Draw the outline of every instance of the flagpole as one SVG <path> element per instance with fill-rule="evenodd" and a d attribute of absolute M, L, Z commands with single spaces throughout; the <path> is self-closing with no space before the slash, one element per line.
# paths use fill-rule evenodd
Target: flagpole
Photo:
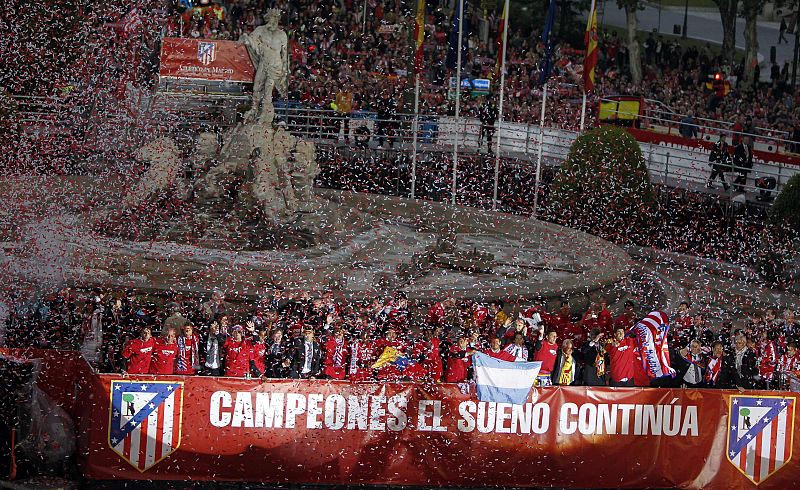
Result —
<path fill-rule="evenodd" d="M 589 54 L 590 40 L 590 33 L 594 28 L 596 31 L 596 26 L 594 20 L 596 17 L 596 11 L 597 5 L 596 0 L 592 0 L 587 24 L 587 32 L 585 40 L 586 48 L 584 59 L 584 72 L 583 76 L 584 82 L 583 87 L 582 104 L 580 124 L 580 131 L 583 132 L 585 125 L 585 117 L 587 98 L 587 88 L 586 81 L 587 77 L 586 68 L 586 60 Z"/>
<path fill-rule="evenodd" d="M 539 136 L 537 158 L 535 177 L 535 190 L 533 208 L 533 217 L 536 218 L 537 214 L 538 198 L 540 183 L 541 164 L 543 148 L 543 137 L 544 123 L 545 109 L 547 97 L 547 91 L 548 85 L 546 81 L 543 87 L 542 106 L 541 110 L 539 132 Z"/>
<path fill-rule="evenodd" d="M 581 133 L 584 129 L 585 125 L 585 115 L 586 107 L 587 95 L 584 86 L 584 89 L 582 97 L 582 106 L 580 122 L 580 129 Z"/>
<path fill-rule="evenodd" d="M 458 150 L 458 138 L 460 110 L 460 99 L 462 52 L 463 32 L 464 0 L 459 0 L 459 26 L 457 50 L 456 86 L 455 113 L 455 129 L 454 134 L 453 157 L 452 191 L 451 202 L 454 206 L 456 204 L 457 182 Z"/>
<path fill-rule="evenodd" d="M 419 109 L 419 97 L 420 85 L 419 74 L 415 72 L 415 84 L 414 107 L 414 118 L 412 126 L 413 130 L 412 143 L 413 147 L 412 154 L 411 183 L 411 189 L 410 198 L 415 199 L 416 175 L 417 151 L 418 125 Z"/>
<path fill-rule="evenodd" d="M 503 43 L 501 57 L 500 84 L 500 90 L 498 112 L 498 126 L 496 136 L 496 152 L 495 159 L 494 180 L 492 210 L 497 210 L 498 194 L 500 159 L 500 142 L 502 130 L 503 115 L 504 93 L 505 69 L 507 38 L 509 23 L 508 15 L 509 13 L 509 0 L 505 0 L 504 10 L 505 16 L 503 27 Z"/>

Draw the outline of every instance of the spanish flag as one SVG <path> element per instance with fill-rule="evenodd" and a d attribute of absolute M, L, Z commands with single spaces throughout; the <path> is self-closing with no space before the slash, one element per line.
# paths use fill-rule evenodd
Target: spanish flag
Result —
<path fill-rule="evenodd" d="M 583 72 L 584 89 L 587 93 L 593 90 L 595 79 L 595 70 L 598 58 L 597 15 L 597 7 L 596 0 L 592 0 L 591 9 L 588 20 L 585 36 L 585 44 L 586 48 Z"/>
<path fill-rule="evenodd" d="M 417 8 L 415 22 L 414 38 L 415 40 L 415 60 L 414 64 L 415 76 L 419 74 L 422 68 L 423 60 L 423 50 L 425 22 L 425 13 L 426 7 L 425 0 L 417 0 Z"/>
<path fill-rule="evenodd" d="M 504 32 L 506 28 L 507 19 L 508 11 L 507 13 L 508 2 L 505 2 L 502 14 L 499 21 L 498 30 L 496 41 L 497 51 L 497 58 L 494 76 L 495 79 L 499 79 L 501 75 L 504 39 Z"/>

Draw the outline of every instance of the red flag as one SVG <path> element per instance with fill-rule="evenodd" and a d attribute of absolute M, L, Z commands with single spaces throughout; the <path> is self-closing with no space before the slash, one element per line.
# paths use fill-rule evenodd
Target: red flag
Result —
<path fill-rule="evenodd" d="M 417 0 L 417 9 L 416 13 L 414 37 L 415 41 L 415 60 L 414 64 L 415 76 L 419 74 L 422 68 L 423 60 L 423 50 L 425 21 L 425 0 Z"/>
<path fill-rule="evenodd" d="M 506 28 L 507 18 L 508 13 L 506 10 L 508 3 L 504 3 L 504 8 L 499 23 L 496 43 L 497 47 L 497 58 L 494 76 L 495 79 L 500 78 L 502 66 L 502 61 L 504 45 L 504 32 Z"/>

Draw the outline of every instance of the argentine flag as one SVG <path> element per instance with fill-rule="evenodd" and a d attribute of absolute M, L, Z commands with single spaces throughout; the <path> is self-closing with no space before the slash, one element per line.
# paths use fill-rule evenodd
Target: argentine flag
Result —
<path fill-rule="evenodd" d="M 526 403 L 531 389 L 541 368 L 541 362 L 509 362 L 493 358 L 477 351 L 472 357 L 476 384 L 477 397 L 481 401 L 507 403 L 522 405 Z"/>

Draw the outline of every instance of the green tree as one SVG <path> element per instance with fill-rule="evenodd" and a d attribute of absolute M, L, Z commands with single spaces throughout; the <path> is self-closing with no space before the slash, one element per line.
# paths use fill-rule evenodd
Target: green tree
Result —
<path fill-rule="evenodd" d="M 605 126 L 585 132 L 573 143 L 568 156 L 552 185 L 551 196 L 554 216 L 562 223 L 590 231 L 594 234 L 611 237 L 626 233 L 646 221 L 655 200 L 654 192 L 639 144 L 625 129 L 611 126 Z"/>
<path fill-rule="evenodd" d="M 795 174 L 786 183 L 773 204 L 769 211 L 769 218 L 772 225 L 794 231 L 796 233 L 800 233 L 800 174 Z"/>

